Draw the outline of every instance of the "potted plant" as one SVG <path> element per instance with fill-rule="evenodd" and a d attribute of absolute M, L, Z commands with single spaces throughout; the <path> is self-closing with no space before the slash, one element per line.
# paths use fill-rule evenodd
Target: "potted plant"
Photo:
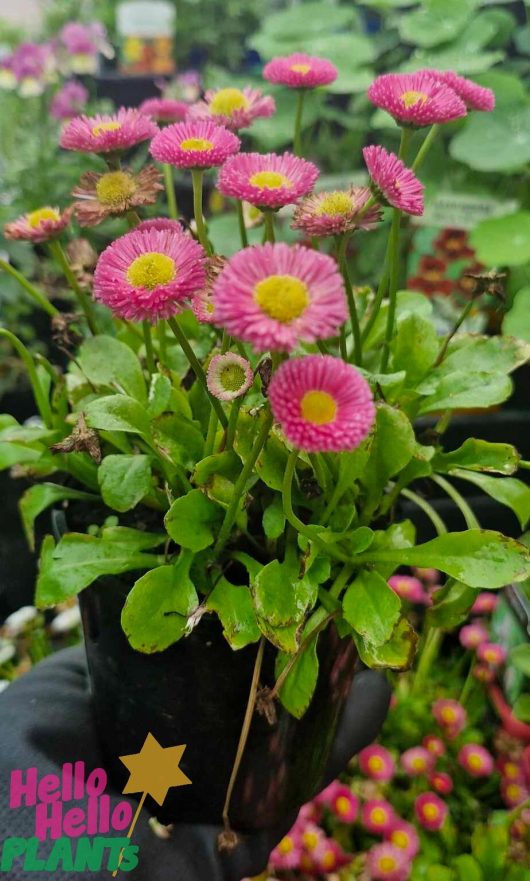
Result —
<path fill-rule="evenodd" d="M 511 394 L 510 372 L 529 358 L 529 346 L 511 337 L 487 338 L 453 331 L 438 338 L 424 296 L 398 291 L 401 218 L 423 211 L 423 188 L 417 174 L 441 123 L 493 106 L 493 94 L 460 77 L 434 72 L 380 77 L 368 92 L 373 103 L 390 111 L 403 129 L 399 157 L 374 144 L 363 151 L 371 186 L 313 194 L 318 168 L 300 156 L 303 108 L 313 89 L 333 81 L 337 72 L 328 60 L 300 54 L 268 63 L 265 78 L 295 90 L 297 105 L 293 154 L 242 153 L 236 131 L 273 112 L 273 102 L 253 90 L 214 90 L 190 110 L 187 120 L 161 129 L 140 111 L 123 109 L 113 116 L 78 117 L 63 127 L 61 146 L 102 156 L 108 168 L 85 175 L 74 191 L 76 220 L 87 228 L 115 214 L 131 227 L 99 254 L 91 297 L 79 285 L 60 244 L 73 212 L 45 207 L 10 224 L 5 234 L 46 243 L 78 299 L 80 312 L 62 323 L 62 344 L 72 355 L 65 375 L 43 357 L 37 363 L 15 335 L 0 329 L 26 362 L 39 417 L 26 426 L 2 416 L 0 441 L 7 464 L 37 480 L 22 498 L 21 511 L 30 542 L 36 517 L 50 506 L 68 507 L 42 543 L 36 601 L 43 608 L 80 594 L 95 712 L 109 767 L 119 776 L 117 756 L 136 750 L 150 729 L 161 741 L 189 743 L 182 766 L 193 783 L 166 801 L 159 817 L 225 823 L 221 845 L 233 844 L 232 829 L 261 828 L 317 788 L 357 662 L 374 668 L 407 669 L 416 654 L 417 637 L 387 579 L 401 566 L 437 567 L 447 579 L 434 604 L 440 621 L 449 608 L 469 609 L 480 589 L 495 589 L 530 575 L 527 547 L 495 531 L 481 530 L 450 476 L 493 474 L 501 493 L 515 492 L 517 468 L 526 466 L 511 445 L 468 439 L 456 450 L 443 450 L 442 433 L 454 408 L 498 405 Z M 153 165 L 134 173 L 121 163 L 124 152 L 147 140 L 156 162 L 192 171 L 196 227 L 188 233 L 173 216 L 140 221 L 137 210 L 156 201 L 162 177 Z M 227 261 L 214 252 L 202 211 L 203 173 L 219 166 L 218 191 L 237 202 L 242 249 Z M 349 238 L 382 223 L 383 209 L 390 218 L 390 238 L 377 292 L 355 291 L 345 256 Z M 409 486 L 420 476 L 437 484 L 461 507 L 468 529 L 450 534 L 436 511 Z M 404 497 L 429 515 L 438 537 L 417 545 L 413 523 L 398 514 Z M 294 226 L 308 243 L 292 245 L 275 240 L 276 211 L 295 202 Z M 243 200 L 258 209 L 265 242 L 248 248 Z M 426 677 L 441 634 L 433 628 L 424 635 L 420 673 Z M 428 442 L 415 436 L 418 416 L 441 414 Z M 386 695 L 371 725 L 372 736 L 381 724 Z"/>

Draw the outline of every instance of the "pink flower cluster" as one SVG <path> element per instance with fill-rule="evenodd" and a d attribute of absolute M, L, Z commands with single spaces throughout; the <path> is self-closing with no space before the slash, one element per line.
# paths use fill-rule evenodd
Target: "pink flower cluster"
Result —
<path fill-rule="evenodd" d="M 50 112 L 53 117 L 60 120 L 68 120 L 79 114 L 87 103 L 89 98 L 89 92 L 82 84 L 76 80 L 70 80 L 63 85 L 55 94 L 50 105 Z"/>

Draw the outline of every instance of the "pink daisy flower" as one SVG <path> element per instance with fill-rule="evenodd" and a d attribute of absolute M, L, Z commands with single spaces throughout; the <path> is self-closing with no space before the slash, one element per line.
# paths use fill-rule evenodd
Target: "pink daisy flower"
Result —
<path fill-rule="evenodd" d="M 366 867 L 369 877 L 375 881 L 406 881 L 410 877 L 411 869 L 411 864 L 406 852 L 387 841 L 373 846 L 367 853 Z"/>
<path fill-rule="evenodd" d="M 253 373 L 250 363 L 244 358 L 234 353 L 224 353 L 212 357 L 207 372 L 207 385 L 210 392 L 213 396 L 223 401 L 231 401 L 245 394 L 252 384 L 253 380 Z"/>
<path fill-rule="evenodd" d="M 273 115 L 276 109 L 275 101 L 272 97 L 263 95 L 262 91 L 249 87 L 243 89 L 231 88 L 213 89 L 206 92 L 203 100 L 191 106 L 189 114 L 189 119 L 201 119 L 212 120 L 217 124 L 232 130 L 237 130 L 249 127 L 256 118 L 267 118 Z"/>
<path fill-rule="evenodd" d="M 402 599 L 416 604 L 429 605 L 431 602 L 429 595 L 425 592 L 422 582 L 418 579 L 411 576 L 398 574 L 388 578 L 388 584 L 397 595 Z"/>
<path fill-rule="evenodd" d="M 313 193 L 303 199 L 297 206 L 295 210 L 292 228 L 302 230 L 307 236 L 328 236 L 339 235 L 356 229 L 371 230 L 381 219 L 381 211 L 379 206 L 374 205 L 363 214 L 362 210 L 371 197 L 371 191 L 366 187 L 352 187 L 347 190 L 341 191 Z"/>
<path fill-rule="evenodd" d="M 392 805 L 388 802 L 382 799 L 371 799 L 364 804 L 361 811 L 361 823 L 366 830 L 375 834 L 385 834 L 390 831 L 396 818 Z"/>
<path fill-rule="evenodd" d="M 303 805 L 299 812 L 297 819 L 296 824 L 303 824 L 309 821 L 316 823 L 320 822 L 322 815 L 322 809 L 316 798 L 315 800 L 304 805 Z"/>
<path fill-rule="evenodd" d="M 348 315 L 342 277 L 339 273 L 335 261 L 330 257 L 300 245 L 289 246 L 284 243 L 268 244 L 250 247 L 236 253 L 228 262 L 214 285 L 215 319 L 230 335 L 251 343 L 257 351 L 291 351 L 301 341 L 310 342 L 335 336 Z"/>
<path fill-rule="evenodd" d="M 413 215 L 422 215 L 424 210 L 423 185 L 409 168 L 394 154 L 389 152 L 383 146 L 368 146 L 363 149 L 363 154 L 375 191 L 376 196 L 383 199 L 389 204 L 398 209 Z"/>
<path fill-rule="evenodd" d="M 286 870 L 298 868 L 302 851 L 302 846 L 300 837 L 293 829 L 291 832 L 282 838 L 279 843 L 270 855 L 269 862 L 272 869 L 277 870 Z"/>
<path fill-rule="evenodd" d="M 93 117 L 79 116 L 66 123 L 61 132 L 60 141 L 60 146 L 66 149 L 83 152 L 106 153 L 126 150 L 144 141 L 151 139 L 158 132 L 158 128 L 151 118 L 135 109 L 120 108 L 114 115 L 97 115 Z"/>
<path fill-rule="evenodd" d="M 142 221 L 135 227 L 135 231 L 153 230 L 162 231 L 170 231 L 181 234 L 183 231 L 182 225 L 178 221 L 163 217 L 155 218 Z"/>
<path fill-rule="evenodd" d="M 465 103 L 448 85 L 424 72 L 414 73 L 391 73 L 378 76 L 368 89 L 368 98 L 376 106 L 386 111 L 399 123 L 418 127 L 445 123 L 467 115 L 467 109 Z"/>
<path fill-rule="evenodd" d="M 293 89 L 315 88 L 333 83 L 337 78 L 338 72 L 335 66 L 327 59 L 308 55 L 304 53 L 295 53 L 288 56 L 276 57 L 266 64 L 263 70 L 263 75 L 265 79 L 272 83 L 286 86 Z"/>
<path fill-rule="evenodd" d="M 432 792 L 426 792 L 417 797 L 415 801 L 415 814 L 420 824 L 429 831 L 438 831 L 443 825 L 448 814 L 448 808 L 446 804 L 439 796 Z"/>
<path fill-rule="evenodd" d="M 507 780 L 505 779 L 501 781 L 501 795 L 505 804 L 508 808 L 512 808 L 516 807 L 526 800 L 530 795 L 530 791 L 526 788 L 525 784 L 517 781 Z"/>
<path fill-rule="evenodd" d="M 443 756 L 446 752 L 445 744 L 443 742 L 440 738 L 434 735 L 426 735 L 422 741 L 422 745 L 433 755 L 437 758 Z"/>
<path fill-rule="evenodd" d="M 521 764 L 514 760 L 509 756 L 505 755 L 499 757 L 496 762 L 496 766 L 503 777 L 507 780 L 512 780 L 520 782 L 524 780 L 524 770 Z"/>
<path fill-rule="evenodd" d="M 465 709 L 458 701 L 451 699 L 439 699 L 432 706 L 433 716 L 438 723 L 446 732 L 449 736 L 454 737 L 458 735 L 463 729 L 467 721 L 467 714 Z"/>
<path fill-rule="evenodd" d="M 191 106 L 184 101 L 171 98 L 159 97 L 154 97 L 144 100 L 139 107 L 140 112 L 150 117 L 160 124 L 176 123 L 185 119 Z"/>
<path fill-rule="evenodd" d="M 406 774 L 411 777 L 421 776 L 428 773 L 433 769 L 435 762 L 435 756 L 423 746 L 416 746 L 405 751 L 401 756 L 401 764 Z"/>
<path fill-rule="evenodd" d="M 178 232 L 173 229 L 143 229 L 133 230 L 115 241 L 104 250 L 99 258 L 94 275 L 94 298 L 104 303 L 118 316 L 133 321 L 147 320 L 154 324 L 159 318 L 170 318 L 180 311 L 182 304 L 205 284 L 204 253 L 200 245 L 180 228 Z"/>
<path fill-rule="evenodd" d="M 345 823 L 353 823 L 357 816 L 359 809 L 359 801 L 349 787 L 339 784 L 334 792 L 333 797 L 329 799 L 328 806 L 332 813 L 341 821 Z"/>
<path fill-rule="evenodd" d="M 505 663 L 507 656 L 507 650 L 501 645 L 496 643 L 484 642 L 477 647 L 477 656 L 479 660 L 493 667 L 497 667 Z"/>
<path fill-rule="evenodd" d="M 314 863 L 316 872 L 320 874 L 326 874 L 332 872 L 336 872 L 351 862 L 352 857 L 346 853 L 338 843 L 331 838 L 326 838 L 311 855 Z"/>
<path fill-rule="evenodd" d="M 434 585 L 438 583 L 440 574 L 439 571 L 433 568 L 417 567 L 413 567 L 413 571 L 415 575 L 428 585 Z"/>
<path fill-rule="evenodd" d="M 420 845 L 418 833 L 413 825 L 397 817 L 390 830 L 385 835 L 386 839 L 397 848 L 403 851 L 411 861 L 418 853 Z"/>
<path fill-rule="evenodd" d="M 313 187 L 319 175 L 319 170 L 314 164 L 285 151 L 283 155 L 272 153 L 265 154 L 255 153 L 242 153 L 227 160 L 220 172 L 218 182 L 218 188 L 222 195 L 246 201 L 253 205 L 262 209 L 277 209 L 283 206 L 297 202 L 299 198 L 307 194 Z"/>
<path fill-rule="evenodd" d="M 459 640 L 462 646 L 468 649 L 475 649 L 483 643 L 488 641 L 489 634 L 487 629 L 481 622 L 475 622 L 461 628 L 459 632 Z"/>
<path fill-rule="evenodd" d="M 439 795 L 447 795 L 451 793 L 454 786 L 452 778 L 447 773 L 439 771 L 434 771 L 429 777 L 429 784 Z"/>
<path fill-rule="evenodd" d="M 362 773 L 374 780 L 383 782 L 387 782 L 391 780 L 395 773 L 395 763 L 390 753 L 382 746 L 376 744 L 367 747 L 360 751 L 358 755 L 359 766 Z"/>
<path fill-rule="evenodd" d="M 342 784 L 337 779 L 331 783 L 314 798 L 312 804 L 319 806 L 325 806 L 329 807 L 337 792 L 342 788 Z"/>
<path fill-rule="evenodd" d="M 474 666 L 473 670 L 473 674 L 474 678 L 478 681 L 483 683 L 488 684 L 492 683 L 495 679 L 495 673 L 493 669 L 487 664 L 479 664 L 479 663 Z"/>
<path fill-rule="evenodd" d="M 325 355 L 312 355 L 284 362 L 274 374 L 269 387 L 269 399 L 275 420 L 279 423 L 286 438 L 296 448 L 310 452 L 332 451 L 337 452 L 355 449 L 368 434 L 375 420 L 375 409 L 371 391 L 367 382 L 355 368 L 340 359 Z"/>
<path fill-rule="evenodd" d="M 299 830 L 301 846 L 308 852 L 312 852 L 318 849 L 326 837 L 323 831 L 319 826 L 312 822 L 306 822 Z"/>
<path fill-rule="evenodd" d="M 240 147 L 240 139 L 227 129 L 212 122 L 200 120 L 177 123 L 160 130 L 150 145 L 150 153 L 158 161 L 182 168 L 207 168 L 221 166 L 228 157 L 237 152 Z"/>
<path fill-rule="evenodd" d="M 479 593 L 471 609 L 471 614 L 479 615 L 490 614 L 495 610 L 498 602 L 498 596 L 493 593 L 488 591 Z"/>
<path fill-rule="evenodd" d="M 457 757 L 459 765 L 472 776 L 477 777 L 490 776 L 494 769 L 494 760 L 488 750 L 478 744 L 472 743 L 468 743 L 461 748 Z"/>
<path fill-rule="evenodd" d="M 469 110 L 474 110 L 488 112 L 492 111 L 495 106 L 495 93 L 490 89 L 479 85 L 473 81 L 459 75 L 453 71 L 445 71 L 434 69 L 423 71 L 434 78 L 450 87 L 461 99 L 465 104 Z"/>
<path fill-rule="evenodd" d="M 4 227 L 4 235 L 7 240 L 23 240 L 38 244 L 47 241 L 60 235 L 68 225 L 71 219 L 73 208 L 71 207 L 61 213 L 59 209 L 46 206 L 23 215 L 8 223 Z"/>

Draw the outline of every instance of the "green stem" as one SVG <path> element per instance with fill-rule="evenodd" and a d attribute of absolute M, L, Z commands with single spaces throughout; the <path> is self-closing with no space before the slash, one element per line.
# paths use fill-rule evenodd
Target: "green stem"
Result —
<path fill-rule="evenodd" d="M 188 360 L 193 371 L 197 379 L 203 387 L 209 399 L 211 404 L 215 410 L 223 428 L 227 428 L 227 419 L 223 409 L 219 400 L 210 394 L 207 384 L 206 375 L 193 350 L 190 344 L 175 318 L 169 318 L 168 323 Z"/>
<path fill-rule="evenodd" d="M 0 337 L 3 337 L 9 341 L 20 356 L 27 371 L 32 388 L 36 404 L 40 415 L 45 425 L 49 428 L 53 427 L 53 416 L 50 404 L 47 396 L 40 382 L 33 359 L 29 351 L 24 345 L 16 336 L 6 329 L 0 327 Z"/>
<path fill-rule="evenodd" d="M 225 515 L 214 549 L 214 556 L 217 556 L 223 548 L 228 538 L 237 514 L 242 495 L 245 491 L 247 483 L 251 475 L 257 460 L 269 436 L 269 433 L 273 423 L 273 416 L 269 413 L 264 420 L 256 438 L 253 447 L 235 484 L 231 501 Z"/>
<path fill-rule="evenodd" d="M 203 216 L 203 179 L 204 173 L 202 169 L 192 169 L 193 196 L 195 221 L 199 240 L 207 254 L 210 255 L 211 251 Z"/>
<path fill-rule="evenodd" d="M 173 166 L 168 163 L 164 163 L 163 168 L 166 196 L 168 207 L 168 212 L 171 219 L 178 220 L 178 209 L 174 185 Z"/>
<path fill-rule="evenodd" d="M 420 655 L 415 678 L 412 689 L 412 694 L 418 694 L 422 692 L 432 666 L 438 654 L 443 637 L 443 631 L 439 629 L 431 628 L 427 632 L 423 649 Z"/>
<path fill-rule="evenodd" d="M 165 321 L 162 319 L 158 321 L 156 329 L 159 351 L 159 358 L 163 365 L 167 365 L 167 356 L 166 333 L 166 326 Z"/>
<path fill-rule="evenodd" d="M 472 298 L 466 305 L 461 314 L 445 338 L 434 365 L 436 367 L 440 365 L 446 356 L 449 345 L 451 341 L 474 307 L 474 301 Z"/>
<path fill-rule="evenodd" d="M 461 512 L 469 529 L 480 529 L 480 525 L 474 513 L 468 503 L 455 487 L 439 475 L 434 474 L 430 477 L 438 486 L 444 490 L 457 506 Z"/>
<path fill-rule="evenodd" d="M 302 152 L 301 134 L 302 132 L 302 122 L 304 102 L 306 93 L 304 89 L 299 89 L 297 97 L 297 101 L 293 145 L 293 149 L 296 156 L 301 156 Z"/>
<path fill-rule="evenodd" d="M 362 366 L 362 343 L 359 318 L 358 312 L 349 275 L 346 252 L 348 240 L 348 235 L 343 235 L 340 243 L 338 257 L 341 270 L 344 279 L 354 343 L 354 350 L 353 359 L 355 364 Z"/>
<path fill-rule="evenodd" d="M 390 355 L 390 347 L 394 331 L 397 300 L 397 294 L 399 271 L 399 241 L 401 214 L 399 209 L 393 208 L 392 221 L 390 237 L 390 264 L 388 298 L 389 301 L 388 310 L 386 331 L 381 362 L 380 372 L 385 373 L 387 369 Z"/>
<path fill-rule="evenodd" d="M 383 269 L 376 295 L 368 318 L 361 336 L 362 344 L 366 341 L 375 323 L 388 287 L 389 275 L 388 263 L 390 248 L 390 239 L 387 246 L 383 265 Z"/>
<path fill-rule="evenodd" d="M 142 323 L 144 341 L 146 353 L 146 362 L 148 371 L 150 375 L 153 375 L 156 371 L 154 352 L 152 338 L 151 326 L 148 321 L 144 320 Z"/>
<path fill-rule="evenodd" d="M 89 329 L 95 336 L 98 332 L 92 301 L 81 288 L 70 265 L 67 257 L 60 243 L 56 240 L 49 243 L 49 247 L 53 257 L 62 271 L 67 281 L 77 298 L 86 319 Z"/>
<path fill-rule="evenodd" d="M 38 305 L 52 317 L 59 315 L 59 310 L 35 287 L 18 271 L 5 260 L 0 259 L 0 268 L 13 277 L 26 291 Z"/>
<path fill-rule="evenodd" d="M 289 659 L 287 664 L 278 677 L 269 695 L 269 700 L 273 700 L 277 698 L 285 682 L 291 671 L 306 649 L 319 633 L 327 627 L 329 623 L 340 614 L 338 609 L 327 616 L 308 633 L 301 643 L 299 649 Z"/>
<path fill-rule="evenodd" d="M 265 236 L 264 238 L 265 242 L 269 242 L 274 243 L 275 241 L 274 220 L 273 217 L 273 212 L 270 210 L 264 210 L 265 228 Z"/>
<path fill-rule="evenodd" d="M 459 697 L 458 699 L 459 703 L 465 706 L 467 700 L 476 682 L 474 675 L 475 660 L 472 656 L 468 673 Z"/>
<path fill-rule="evenodd" d="M 248 238 L 245 223 L 243 209 L 243 204 L 241 200 L 237 200 L 237 208 L 238 220 L 241 243 L 242 248 L 246 248 L 248 245 Z"/>
<path fill-rule="evenodd" d="M 225 448 L 227 451 L 232 449 L 237 426 L 238 418 L 240 409 L 243 402 L 243 396 L 242 396 L 233 401 L 229 416 L 228 425 L 226 433 Z"/>
<path fill-rule="evenodd" d="M 214 453 L 215 441 L 218 422 L 217 412 L 212 408 L 210 412 L 206 442 L 205 441 L 204 457 L 206 458 Z"/>
<path fill-rule="evenodd" d="M 414 492 L 409 489 L 402 489 L 401 494 L 406 498 L 415 503 L 430 519 L 438 535 L 446 534 L 448 531 L 444 522 L 433 507 L 425 500 Z"/>
<path fill-rule="evenodd" d="M 342 569 L 329 590 L 329 593 L 333 598 L 338 599 L 342 591 L 348 582 L 354 570 L 353 566 L 346 564 Z"/>
<path fill-rule="evenodd" d="M 437 135 L 441 125 L 434 124 L 431 128 L 424 140 L 412 165 L 412 170 L 417 173 L 431 147 Z"/>

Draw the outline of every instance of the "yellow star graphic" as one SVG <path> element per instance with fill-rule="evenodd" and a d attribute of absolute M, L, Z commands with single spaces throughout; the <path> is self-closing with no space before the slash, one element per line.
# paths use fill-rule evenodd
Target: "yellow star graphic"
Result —
<path fill-rule="evenodd" d="M 129 780 L 123 790 L 123 794 L 140 792 L 149 794 L 160 806 L 164 803 L 169 787 L 188 785 L 192 782 L 179 767 L 186 745 L 163 748 L 153 735 L 149 732 L 139 753 L 119 757 L 130 772 Z"/>

